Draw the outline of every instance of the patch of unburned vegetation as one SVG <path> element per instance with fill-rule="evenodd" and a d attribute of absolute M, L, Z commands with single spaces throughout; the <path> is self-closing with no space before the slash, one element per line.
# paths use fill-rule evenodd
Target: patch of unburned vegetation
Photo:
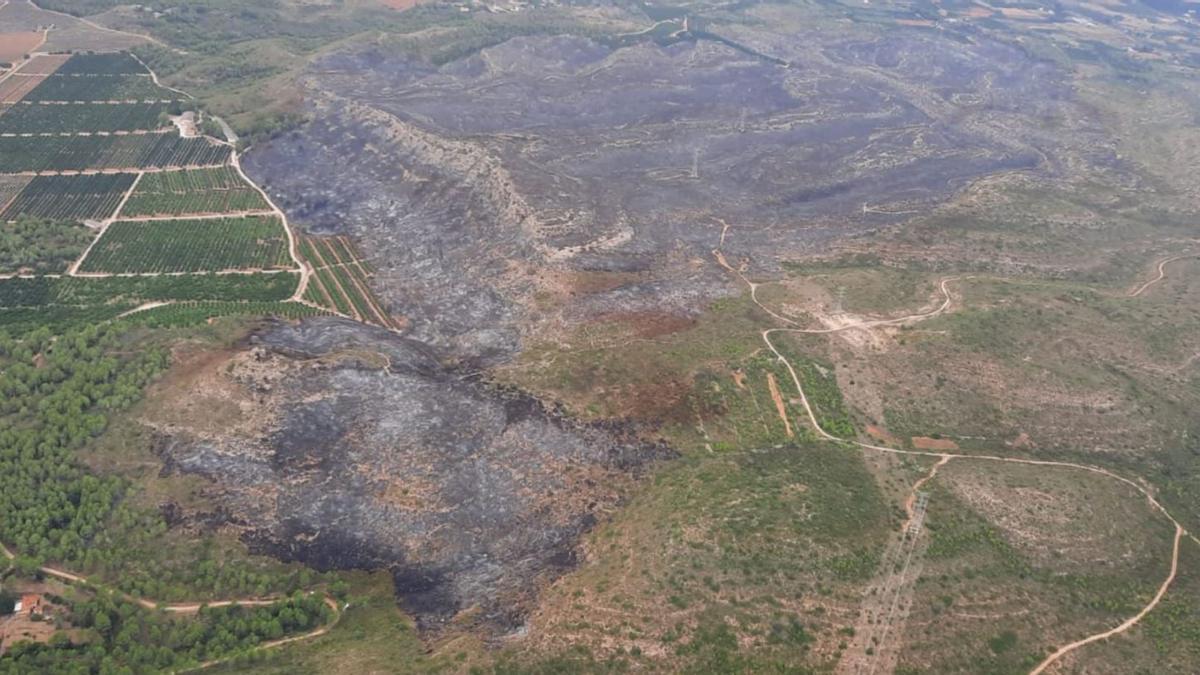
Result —
<path fill-rule="evenodd" d="M 1039 476 L 1025 470 L 952 462 L 934 484 L 927 485 L 930 495 L 926 525 L 930 539 L 897 672 L 1025 672 L 1035 667 L 1052 648 L 1116 625 L 1135 613 L 1148 601 L 1166 574 L 1171 542 L 1170 533 L 1142 501 L 1129 495 L 1090 502 L 1078 508 L 1091 510 L 1082 527 L 1064 528 L 1054 524 L 1054 514 L 1015 518 L 1008 511 L 1038 509 L 1038 499 L 1027 491 L 1029 481 L 1038 482 L 1038 489 L 1070 489 L 1072 476 Z M 1079 552 L 1069 552 L 1071 547 L 1087 547 L 1100 557 L 1110 557 L 1109 546 L 1119 545 L 1120 537 L 1100 536 L 1086 525 L 1134 516 L 1156 548 L 1128 564 L 1124 560 L 1106 565 L 1096 561 L 1070 562 Z M 956 482 L 974 471 L 991 471 L 1016 484 L 985 495 L 977 483 Z"/>
<path fill-rule="evenodd" d="M 691 457 L 664 471 L 611 522 L 589 537 L 586 548 L 593 562 L 551 588 L 542 610 L 534 616 L 529 646 L 535 649 L 570 642 L 587 647 L 596 658 L 620 657 L 626 664 L 710 672 L 729 672 L 714 665 L 729 664 L 734 669 L 781 669 L 793 672 L 835 661 L 844 636 L 838 633 L 852 623 L 862 586 L 873 575 L 894 517 L 859 454 L 825 443 L 798 443 L 756 451 Z"/>

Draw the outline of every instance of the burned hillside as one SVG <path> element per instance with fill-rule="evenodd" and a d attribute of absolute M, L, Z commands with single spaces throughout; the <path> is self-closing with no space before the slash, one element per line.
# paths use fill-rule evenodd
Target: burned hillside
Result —
<path fill-rule="evenodd" d="M 251 348 L 211 362 L 174 381 L 162 392 L 157 414 L 145 421 L 160 432 L 159 451 L 168 472 L 201 476 L 212 482 L 205 493 L 228 514 L 227 522 L 256 550 L 323 569 L 391 569 L 401 603 L 429 630 L 467 609 L 492 631 L 506 631 L 519 625 L 541 586 L 574 564 L 577 538 L 620 502 L 624 490 L 649 461 L 669 456 L 666 447 L 643 443 L 617 425 L 597 426 L 574 423 L 526 395 L 489 386 L 461 372 L 448 370 L 424 346 L 388 332 L 337 319 L 318 319 L 297 326 L 280 324 L 253 336 Z"/>

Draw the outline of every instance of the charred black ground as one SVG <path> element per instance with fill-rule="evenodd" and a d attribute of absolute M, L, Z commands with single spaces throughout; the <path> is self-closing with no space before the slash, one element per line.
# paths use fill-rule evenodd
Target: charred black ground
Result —
<path fill-rule="evenodd" d="M 257 550 L 322 569 L 389 569 L 394 573 L 398 597 L 424 628 L 434 628 L 463 610 L 474 608 L 491 629 L 510 630 L 519 624 L 540 586 L 574 564 L 577 537 L 620 501 L 623 490 L 648 462 L 671 455 L 667 447 L 643 443 L 618 425 L 596 426 L 573 422 L 526 395 L 493 387 L 442 365 L 426 347 L 388 332 L 341 320 L 322 319 L 296 326 L 278 325 L 254 336 L 251 355 L 228 372 L 247 395 L 280 412 L 276 423 L 265 435 L 197 438 L 185 432 L 164 440 L 159 450 L 171 471 L 203 476 L 212 481 L 211 495 L 231 513 L 233 523 L 249 523 L 243 537 Z M 263 372 L 284 373 L 283 377 L 258 378 Z"/>
<path fill-rule="evenodd" d="M 389 567 L 403 602 L 429 627 L 475 605 L 491 623 L 511 628 L 536 594 L 537 582 L 572 564 L 576 537 L 619 500 L 620 484 L 634 468 L 665 452 L 611 432 L 566 421 L 537 401 L 460 378 L 460 372 L 511 363 L 527 339 L 616 315 L 696 316 L 715 298 L 731 293 L 725 272 L 711 260 L 713 248 L 765 269 L 838 240 L 884 227 L 942 204 L 974 180 L 1015 171 L 1052 178 L 1069 165 L 1121 171 L 1111 143 L 1099 139 L 1062 69 L 1019 48 L 983 37 L 957 40 L 912 32 L 882 39 L 870 32 L 776 34 L 771 27 L 711 24 L 704 40 L 614 47 L 582 37 L 521 37 L 438 67 L 377 46 L 357 47 L 317 60 L 301 79 L 309 122 L 250 151 L 246 169 L 274 195 L 295 224 L 311 232 L 353 234 L 378 272 L 372 283 L 390 312 L 408 319 L 404 338 L 326 319 L 262 334 L 261 357 L 289 374 L 266 395 L 276 411 L 277 427 L 264 437 L 172 442 L 165 453 L 179 470 L 205 475 L 245 522 L 262 523 L 249 535 L 260 549 L 322 567 Z M 388 355 L 386 368 L 349 355 L 361 350 Z"/>

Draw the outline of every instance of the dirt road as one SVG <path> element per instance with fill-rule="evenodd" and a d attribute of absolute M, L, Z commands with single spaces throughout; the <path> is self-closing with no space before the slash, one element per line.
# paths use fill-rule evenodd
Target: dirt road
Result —
<path fill-rule="evenodd" d="M 1165 269 L 1170 263 L 1185 259 L 1197 257 L 1195 254 L 1186 254 L 1167 258 L 1160 261 L 1157 265 L 1156 276 L 1127 293 L 1128 297 L 1137 297 L 1153 286 L 1161 282 L 1165 279 Z"/>
<path fill-rule="evenodd" d="M 73 584 L 89 586 L 110 591 L 124 600 L 150 610 L 158 610 L 178 614 L 194 614 L 204 607 L 226 607 L 236 605 L 245 607 L 268 606 L 285 599 L 284 595 L 264 598 L 245 598 L 210 601 L 175 603 L 162 603 L 152 600 L 133 596 L 124 592 L 93 581 L 82 575 L 50 566 L 39 567 L 40 572 L 48 576 Z M 314 638 L 323 635 L 337 625 L 341 618 L 344 609 L 331 597 L 327 595 L 322 599 L 334 614 L 333 620 L 307 633 L 260 644 L 253 650 L 263 650 L 276 648 L 291 643 Z M 206 662 L 179 672 L 187 672 L 204 669 L 235 658 L 231 657 Z M 4 544 L 0 542 L 0 555 L 9 560 L 13 560 L 15 556 Z"/>
<path fill-rule="evenodd" d="M 1076 463 L 990 455 L 978 455 L 899 449 L 837 437 L 822 428 L 809 401 L 797 372 L 790 362 L 777 348 L 770 337 L 777 333 L 824 334 L 918 321 L 934 317 L 948 310 L 952 303 L 952 297 L 947 287 L 948 282 L 971 277 L 942 278 L 938 286 L 944 299 L 938 307 L 930 311 L 911 314 L 893 319 L 865 321 L 830 329 L 790 328 L 775 328 L 762 331 L 761 338 L 766 346 L 788 371 L 810 425 L 821 438 L 838 443 L 852 445 L 860 449 L 902 455 L 936 457 L 941 460 L 935 468 L 951 460 L 1003 462 L 1085 471 L 1098 474 L 1131 486 L 1145 497 L 1149 505 L 1173 524 L 1176 531 L 1170 563 L 1170 572 L 1154 597 L 1139 613 L 1112 629 L 1083 638 L 1062 647 L 1049 656 L 1029 674 L 1037 675 L 1063 656 L 1088 644 L 1121 634 L 1135 625 L 1159 603 L 1175 578 L 1178 563 L 1180 539 L 1186 535 L 1199 545 L 1200 539 L 1188 532 L 1167 510 L 1142 483 L 1123 477 L 1104 468 Z M 730 266 L 718 248 L 712 252 L 719 265 L 734 274 L 750 288 L 752 301 L 761 309 L 774 318 L 795 327 L 797 323 L 773 311 L 758 300 L 756 293 L 757 285 L 746 278 L 742 272 Z M 1156 276 L 1129 293 L 1129 297 L 1136 297 L 1165 277 L 1165 269 L 1169 262 L 1191 256 L 1181 256 L 1163 260 L 1158 264 Z"/>
<path fill-rule="evenodd" d="M 1168 576 L 1161 585 L 1151 602 L 1135 615 L 1118 626 L 1104 632 L 1092 635 L 1064 646 L 1058 649 L 1039 664 L 1035 669 L 1031 671 L 1030 675 L 1038 675 L 1064 655 L 1088 644 L 1109 638 L 1124 632 L 1135 625 L 1151 611 L 1161 600 L 1167 592 L 1177 573 L 1180 544 L 1186 531 L 1176 522 L 1170 571 Z"/>
<path fill-rule="evenodd" d="M 163 48 L 169 49 L 177 53 L 187 53 L 180 50 L 170 48 L 168 45 L 153 37 L 148 35 L 119 30 L 103 26 L 87 19 L 60 12 L 53 10 L 48 10 L 40 7 L 32 0 L 27 0 L 28 4 L 39 10 L 64 17 L 72 21 L 77 21 L 89 27 L 100 31 L 129 36 L 145 40 Z"/>
<path fill-rule="evenodd" d="M 322 309 L 314 303 L 307 301 L 304 297 L 308 284 L 313 273 L 313 269 L 299 254 L 297 237 L 284 211 L 278 207 L 263 188 L 249 178 L 240 164 L 240 155 L 235 147 L 232 153 L 232 165 L 243 180 L 259 192 L 270 208 L 280 219 L 287 235 L 288 240 L 289 254 L 300 270 L 301 278 L 290 300 L 295 302 Z"/>

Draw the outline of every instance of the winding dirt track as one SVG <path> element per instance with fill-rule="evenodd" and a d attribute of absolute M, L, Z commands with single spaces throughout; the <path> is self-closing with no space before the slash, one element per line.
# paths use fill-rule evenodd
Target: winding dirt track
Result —
<path fill-rule="evenodd" d="M 1159 283 L 1165 279 L 1165 268 L 1170 263 L 1185 259 L 1197 257 L 1196 254 L 1185 254 L 1171 257 L 1161 260 L 1157 265 L 1157 272 L 1155 277 L 1145 282 L 1127 294 L 1128 297 L 1138 297 L 1148 289 L 1153 286 Z"/>
<path fill-rule="evenodd" d="M 161 603 L 148 599 L 138 597 L 93 581 L 81 575 L 50 566 L 41 566 L 39 572 L 72 584 L 91 586 L 109 591 L 126 601 L 150 610 L 159 610 L 176 614 L 196 614 L 202 607 L 216 608 L 236 605 L 244 607 L 268 606 L 285 599 L 285 596 L 243 598 L 200 602 L 170 603 Z M 333 612 L 333 619 L 324 625 L 306 633 L 263 643 L 252 648 L 252 651 L 268 650 L 295 642 L 316 638 L 329 632 L 341 619 L 345 607 L 340 606 L 332 597 L 325 595 L 322 600 Z M 233 659 L 236 655 L 205 662 L 177 672 L 189 672 L 205 669 Z M 4 544 L 0 542 L 0 554 L 5 559 L 12 560 L 16 557 Z"/>
<path fill-rule="evenodd" d="M 203 607 L 250 606 L 268 606 L 286 598 L 281 597 L 245 598 L 199 602 L 163 603 L 135 596 L 93 581 L 82 575 L 50 566 L 41 566 L 39 572 L 72 584 L 85 585 L 108 590 L 125 600 L 151 610 L 160 609 L 169 613 L 184 614 L 197 613 Z M 299 255 L 296 237 L 283 211 L 273 202 L 268 194 L 245 174 L 240 165 L 237 149 L 232 147 L 231 163 L 243 180 L 261 194 L 271 209 L 268 213 L 273 213 L 280 218 L 288 238 L 290 255 L 300 271 L 301 280 L 291 300 L 310 306 L 317 306 L 301 298 L 313 269 Z M 323 635 L 337 625 L 342 615 L 342 608 L 327 594 L 322 600 L 335 613 L 332 621 L 308 633 L 263 643 L 253 648 L 256 651 L 270 649 Z M 115 221 L 146 171 L 139 170 L 138 175 L 111 216 L 104 221 L 100 232 L 67 272 L 67 276 L 91 276 L 106 277 L 127 275 L 105 273 L 88 275 L 78 274 L 78 268 L 108 225 Z M 171 304 L 173 302 L 151 302 L 119 315 L 123 317 L 142 311 Z M 180 672 L 200 670 L 231 660 L 233 656 L 203 663 Z M 190 97 L 184 92 L 161 84 L 155 72 L 142 62 L 157 85 Z M 0 556 L 8 560 L 16 559 L 13 552 L 0 542 Z M 99 29 L 119 33 L 125 32 L 106 28 L 81 19 L 84 23 Z M 276 271 L 257 270 L 250 273 L 271 273 Z M 161 45 L 158 41 L 147 36 L 139 36 Z M 136 276 L 159 276 L 159 273 L 149 273 Z M 8 275 L 0 278 L 6 278 L 19 275 Z M 226 141 L 214 140 L 227 145 Z"/>
<path fill-rule="evenodd" d="M 240 153 L 235 145 L 224 140 L 208 137 L 211 141 L 231 147 L 230 164 L 246 184 L 258 192 L 270 208 L 266 211 L 255 211 L 254 215 L 273 214 L 280 219 L 288 241 L 288 252 L 300 274 L 300 280 L 289 301 L 301 304 L 345 317 L 341 313 L 321 306 L 304 298 L 308 284 L 313 274 L 313 267 L 300 255 L 297 237 L 285 213 L 271 198 L 268 193 L 245 173 L 240 163 Z M 120 219 L 122 209 L 146 171 L 138 169 L 138 176 L 111 217 L 103 222 L 99 233 L 67 271 L 67 276 L 87 276 L 96 277 L 119 276 L 119 274 L 101 273 L 80 274 L 77 270 L 110 224 L 118 220 L 142 220 L 142 218 Z M 156 72 L 135 55 L 135 59 L 148 71 L 154 84 L 192 99 L 189 93 L 161 84 Z M 173 300 L 159 303 L 148 303 L 122 315 L 123 316 L 159 307 L 175 304 Z M 225 272 L 268 273 L 276 270 L 230 270 Z M 144 220 L 190 220 L 191 218 L 148 218 Z M 238 213 L 213 215 L 209 218 L 236 217 Z M 160 273 L 144 273 L 137 276 L 158 276 Z M 251 212 L 242 212 L 247 216 Z"/>
<path fill-rule="evenodd" d="M 84 17 L 79 17 L 61 12 L 40 7 L 34 0 L 28 0 L 28 4 L 41 11 L 62 16 L 73 21 L 77 21 L 87 26 L 96 30 L 139 38 L 161 47 L 169 49 L 177 53 L 187 53 L 180 50 L 171 48 L 166 44 L 155 38 L 149 35 L 120 30 L 107 27 L 96 23 Z"/>
<path fill-rule="evenodd" d="M 821 438 L 866 450 L 901 455 L 936 457 L 941 460 L 935 468 L 952 459 L 1014 463 L 1085 471 L 1101 475 L 1131 486 L 1145 497 L 1148 504 L 1174 525 L 1175 533 L 1169 573 L 1150 602 L 1137 614 L 1116 627 L 1078 640 L 1061 647 L 1047 657 L 1031 671 L 1029 675 L 1039 675 L 1065 655 L 1091 643 L 1121 634 L 1134 626 L 1159 604 L 1176 576 L 1181 538 L 1187 536 L 1200 545 L 1200 539 L 1186 530 L 1153 495 L 1143 484 L 1100 467 L 1069 462 L 1030 459 L 992 455 L 975 455 L 914 450 L 904 450 L 837 437 L 822 428 L 808 399 L 796 370 L 770 339 L 776 333 L 827 334 L 850 330 L 921 321 L 941 314 L 950 308 L 953 299 L 947 285 L 951 282 L 972 277 L 951 277 L 940 280 L 939 289 L 945 299 L 934 309 L 893 319 L 865 321 L 830 329 L 776 328 L 761 331 L 761 337 L 767 347 L 788 371 L 811 426 Z M 718 264 L 738 277 L 750 288 L 752 301 L 763 311 L 780 321 L 793 326 L 798 324 L 763 305 L 757 298 L 756 290 L 758 285 L 751 281 L 739 270 L 729 265 L 720 250 L 716 249 L 713 254 Z M 1165 277 L 1165 267 L 1176 260 L 1194 256 L 1182 255 L 1159 261 L 1156 276 L 1129 293 L 1128 297 L 1136 297 Z"/>
<path fill-rule="evenodd" d="M 907 532 L 913 523 L 916 516 L 916 512 L 914 506 L 917 499 L 921 487 L 928 482 L 935 478 L 940 468 L 953 459 L 953 456 L 943 456 L 939 461 L 932 466 L 928 474 L 916 481 L 912 487 L 909 496 L 906 500 L 904 508 L 908 516 L 902 529 Z"/>

